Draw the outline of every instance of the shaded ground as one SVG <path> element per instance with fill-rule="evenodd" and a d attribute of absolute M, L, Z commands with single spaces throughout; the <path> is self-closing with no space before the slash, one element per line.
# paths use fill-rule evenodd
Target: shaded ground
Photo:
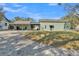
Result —
<path fill-rule="evenodd" d="M 71 56 L 69 55 L 79 55 L 79 51 L 76 51 L 72 49 L 71 50 L 67 50 L 62 48 L 56 48 L 52 46 L 48 46 L 41 44 L 38 43 L 29 39 L 30 38 L 25 39 L 23 34 L 20 34 L 24 32 L 22 31 L 23 32 L 19 31 L 1 31 L 0 34 L 0 56 L 58 56 L 59 55 L 60 56 L 67 55 Z"/>

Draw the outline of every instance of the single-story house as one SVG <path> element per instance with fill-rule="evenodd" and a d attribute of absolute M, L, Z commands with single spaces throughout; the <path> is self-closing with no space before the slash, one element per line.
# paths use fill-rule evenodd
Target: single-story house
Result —
<path fill-rule="evenodd" d="M 79 31 L 79 26 L 78 24 L 75 28 L 76 31 Z"/>
<path fill-rule="evenodd" d="M 18 21 L 14 21 L 14 22 L 9 24 L 9 29 L 16 30 L 30 30 L 31 28 L 30 23 L 32 22 L 28 21 L 24 21 L 20 20 Z"/>
<path fill-rule="evenodd" d="M 40 22 L 40 30 L 49 31 L 57 30 L 55 31 L 60 30 L 70 30 L 70 23 L 68 21 L 58 20 L 47 20 L 49 19 L 45 20 L 47 19 L 43 20 L 43 18 Z"/>
<path fill-rule="evenodd" d="M 40 23 L 38 22 L 31 22 L 31 30 L 40 30 Z"/>
<path fill-rule="evenodd" d="M 4 16 L 0 19 L 0 30 L 8 30 L 9 24 L 10 21 Z"/>
<path fill-rule="evenodd" d="M 70 30 L 70 23 L 67 21 L 59 20 L 55 20 L 43 19 L 38 22 L 26 21 L 20 20 L 12 22 L 11 22 L 5 17 L 4 16 L 3 20 L 0 21 L 0 30 L 39 30 L 50 31 L 57 30 L 55 31 L 60 30 Z"/>
<path fill-rule="evenodd" d="M 14 22 L 9 24 L 9 29 L 16 30 L 39 30 L 40 26 L 39 28 L 40 24 L 37 22 L 25 21 L 20 20 L 18 21 L 14 21 Z"/>

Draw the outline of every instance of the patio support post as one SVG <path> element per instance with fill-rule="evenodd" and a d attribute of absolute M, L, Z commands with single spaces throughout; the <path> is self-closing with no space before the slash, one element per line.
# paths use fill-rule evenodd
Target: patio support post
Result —
<path fill-rule="evenodd" d="M 16 25 L 14 25 L 14 30 L 16 30 Z"/>
<path fill-rule="evenodd" d="M 22 26 L 22 31 L 23 29 L 23 24 Z"/>

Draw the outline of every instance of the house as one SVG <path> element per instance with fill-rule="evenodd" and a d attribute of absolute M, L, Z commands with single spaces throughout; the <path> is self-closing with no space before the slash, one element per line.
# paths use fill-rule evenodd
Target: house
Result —
<path fill-rule="evenodd" d="M 53 20 L 44 19 L 40 20 L 40 30 L 48 31 L 52 31 L 57 30 L 55 31 L 59 30 L 57 31 L 62 30 L 69 30 L 70 28 L 70 23 L 68 21 L 58 20 Z"/>
<path fill-rule="evenodd" d="M 2 17 L 4 18 L 0 21 L 0 30 L 39 30 L 43 31 L 41 30 L 48 31 L 52 31 L 57 30 L 55 31 L 59 30 L 57 31 L 62 30 L 70 30 L 70 23 L 68 21 L 58 20 L 57 20 L 43 19 L 38 22 L 34 22 L 30 21 L 18 20 L 19 21 L 10 22 L 6 17 Z"/>
<path fill-rule="evenodd" d="M 0 30 L 8 30 L 9 22 L 10 22 L 4 15 L 0 20 Z"/>
<path fill-rule="evenodd" d="M 44 19 L 46 20 L 43 19 L 38 22 L 26 21 L 18 20 L 20 21 L 14 21 L 14 22 L 9 24 L 9 29 L 16 30 L 39 30 L 43 31 L 41 30 L 48 31 L 52 31 L 57 30 L 55 31 L 59 30 L 57 31 L 62 30 L 70 30 L 70 23 L 68 21 L 58 20 L 52 20 Z"/>
<path fill-rule="evenodd" d="M 38 22 L 31 22 L 31 30 L 40 30 L 40 23 Z"/>
<path fill-rule="evenodd" d="M 9 29 L 14 30 L 30 30 L 31 28 L 31 24 L 30 26 L 31 21 L 26 21 L 18 20 L 20 21 L 15 21 L 11 23 L 10 22 Z"/>
<path fill-rule="evenodd" d="M 15 21 L 9 24 L 9 29 L 12 30 L 39 30 L 40 26 L 39 28 L 40 25 L 39 22 L 26 21 L 18 20 L 19 21 Z"/>
<path fill-rule="evenodd" d="M 79 26 L 78 24 L 75 28 L 76 31 L 79 31 Z"/>

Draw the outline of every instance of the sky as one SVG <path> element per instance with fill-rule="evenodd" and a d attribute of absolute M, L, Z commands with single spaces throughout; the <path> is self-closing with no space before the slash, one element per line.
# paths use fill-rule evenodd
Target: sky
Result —
<path fill-rule="evenodd" d="M 15 19 L 13 18 L 17 16 L 25 18 L 29 17 L 33 18 L 37 21 L 40 19 L 58 19 L 66 15 L 67 13 L 64 8 L 63 6 L 59 5 L 56 3 L 0 3 L 0 7 L 1 6 L 4 8 L 5 14 L 6 17 L 11 20 L 11 19 Z"/>

